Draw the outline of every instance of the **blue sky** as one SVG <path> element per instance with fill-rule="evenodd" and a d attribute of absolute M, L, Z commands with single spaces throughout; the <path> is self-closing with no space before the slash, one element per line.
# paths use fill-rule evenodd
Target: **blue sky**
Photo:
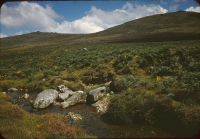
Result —
<path fill-rule="evenodd" d="M 128 21 L 151 15 L 167 13 L 167 12 L 184 11 L 189 11 L 200 12 L 200 7 L 195 0 L 126 0 L 111 0 L 107 1 L 105 0 L 103 1 L 51 1 L 29 2 L 8 2 L 4 4 L 1 8 L 1 12 L 0 19 L 1 37 L 16 35 L 27 33 L 35 31 L 51 32 L 66 33 L 91 33 L 101 31 L 106 29 Z"/>

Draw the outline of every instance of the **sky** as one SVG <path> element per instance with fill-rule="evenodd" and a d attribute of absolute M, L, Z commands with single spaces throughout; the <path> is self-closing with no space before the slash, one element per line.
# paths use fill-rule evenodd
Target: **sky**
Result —
<path fill-rule="evenodd" d="M 11 36 L 18 35 L 37 31 L 46 32 L 69 33 L 70 34 L 82 34 L 93 33 L 104 30 L 111 27 L 133 20 L 147 16 L 159 14 L 163 14 L 168 12 L 185 11 L 200 12 L 200 5 L 194 0 L 107 0 L 99 1 L 95 0 L 87 1 L 77 1 L 53 1 L 25 2 L 7 2 L 3 4 L 1 8 L 0 19 L 0 38 Z"/>

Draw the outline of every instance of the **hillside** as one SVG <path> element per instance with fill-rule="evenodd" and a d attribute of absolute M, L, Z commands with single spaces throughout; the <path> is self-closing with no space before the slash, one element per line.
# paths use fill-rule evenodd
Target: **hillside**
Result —
<path fill-rule="evenodd" d="M 198 24 L 200 21 L 200 13 L 186 12 L 175 12 L 177 13 L 172 13 L 162 14 L 146 17 L 137 20 L 131 21 L 115 27 L 106 30 L 98 33 L 97 32 L 96 36 L 104 36 L 106 39 L 108 36 L 112 36 L 111 40 L 108 39 L 109 42 L 115 41 L 119 42 L 124 41 L 124 42 L 131 41 L 141 41 L 139 42 L 148 41 L 160 41 L 181 40 L 186 40 L 199 39 L 200 37 L 200 27 Z"/>
<path fill-rule="evenodd" d="M 110 42 L 108 43 L 117 42 L 135 42 L 162 41 L 185 40 L 196 40 L 200 38 L 200 25 L 199 27 L 200 19 L 200 13 L 186 12 L 177 12 L 173 13 L 170 13 L 157 15 L 146 17 L 128 22 L 121 25 L 110 28 L 104 31 L 99 32 L 91 34 L 76 34 L 78 35 L 71 34 L 45 33 L 39 32 L 35 32 L 27 34 L 16 36 L 1 39 L 1 47 L 6 47 L 29 46 L 34 46 L 57 45 L 67 45 L 74 44 L 103 43 Z"/>

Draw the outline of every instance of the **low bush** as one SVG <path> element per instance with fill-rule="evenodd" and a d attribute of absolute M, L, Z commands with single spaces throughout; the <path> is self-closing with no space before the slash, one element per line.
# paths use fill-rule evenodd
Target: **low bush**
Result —
<path fill-rule="evenodd" d="M 114 73 L 113 69 L 106 65 L 105 66 L 103 65 L 99 65 L 99 66 L 92 70 L 93 69 L 91 69 L 87 71 L 80 77 L 83 83 L 87 84 L 85 85 L 92 84 L 100 84 L 113 80 L 113 79 L 115 76 L 115 71 Z"/>
<path fill-rule="evenodd" d="M 200 115 L 199 106 L 192 109 L 187 108 L 184 108 L 182 104 L 173 100 L 170 98 L 164 95 L 157 95 L 154 93 L 148 93 L 144 91 L 140 90 L 136 90 L 132 92 L 128 92 L 117 95 L 113 98 L 111 100 L 108 111 L 103 115 L 103 119 L 107 122 L 110 122 L 116 124 L 136 124 L 151 125 L 165 130 L 179 136 L 185 135 L 189 136 L 194 135 L 199 129 L 200 131 L 199 122 L 199 118 L 196 118 Z"/>
<path fill-rule="evenodd" d="M 85 89 L 85 85 L 80 81 L 74 81 L 76 82 L 70 81 L 65 81 L 62 83 L 70 89 L 74 91 L 83 90 Z"/>
<path fill-rule="evenodd" d="M 110 90 L 116 92 L 116 93 L 120 93 L 126 90 L 130 87 L 133 87 L 138 81 L 139 80 L 132 75 L 126 75 L 124 76 L 118 76 L 114 78 L 110 85 Z"/>

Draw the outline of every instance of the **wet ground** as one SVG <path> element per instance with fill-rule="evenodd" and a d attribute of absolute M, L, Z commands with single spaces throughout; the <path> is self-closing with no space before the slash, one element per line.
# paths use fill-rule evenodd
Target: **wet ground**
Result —
<path fill-rule="evenodd" d="M 89 134 L 96 136 L 100 138 L 120 138 L 124 137 L 128 138 L 133 137 L 157 137 L 164 136 L 162 137 L 166 136 L 158 130 L 151 127 L 145 126 L 136 126 L 138 125 L 132 126 L 126 126 L 114 125 L 108 124 L 101 120 L 100 116 L 96 113 L 96 110 L 92 107 L 85 104 L 79 104 L 66 109 L 65 109 L 58 107 L 53 106 L 42 110 L 34 111 L 34 113 L 39 114 L 54 113 L 58 113 L 62 114 L 67 115 L 68 112 L 72 112 L 80 114 L 82 117 L 82 121 L 74 124 L 74 126 L 76 126 L 86 130 Z"/>
<path fill-rule="evenodd" d="M 74 126 L 79 127 L 83 129 L 89 134 L 95 136 L 99 138 L 126 138 L 145 137 L 171 137 L 157 129 L 147 126 L 140 126 L 136 125 L 132 126 L 128 126 L 112 125 L 104 122 L 101 118 L 96 112 L 96 110 L 92 107 L 88 105 L 84 104 L 80 104 L 64 109 L 58 106 L 51 106 L 47 108 L 39 110 L 36 110 L 32 108 L 31 104 L 18 96 L 18 94 L 13 94 L 11 95 L 10 95 L 13 101 L 13 103 L 17 104 L 25 110 L 29 112 L 41 115 L 43 114 L 52 113 L 57 113 L 62 114 L 67 116 L 68 112 L 72 112 L 80 114 L 82 116 L 82 120 L 81 122 L 73 123 Z M 36 96 L 35 94 L 31 94 L 30 98 L 34 99 Z"/>

